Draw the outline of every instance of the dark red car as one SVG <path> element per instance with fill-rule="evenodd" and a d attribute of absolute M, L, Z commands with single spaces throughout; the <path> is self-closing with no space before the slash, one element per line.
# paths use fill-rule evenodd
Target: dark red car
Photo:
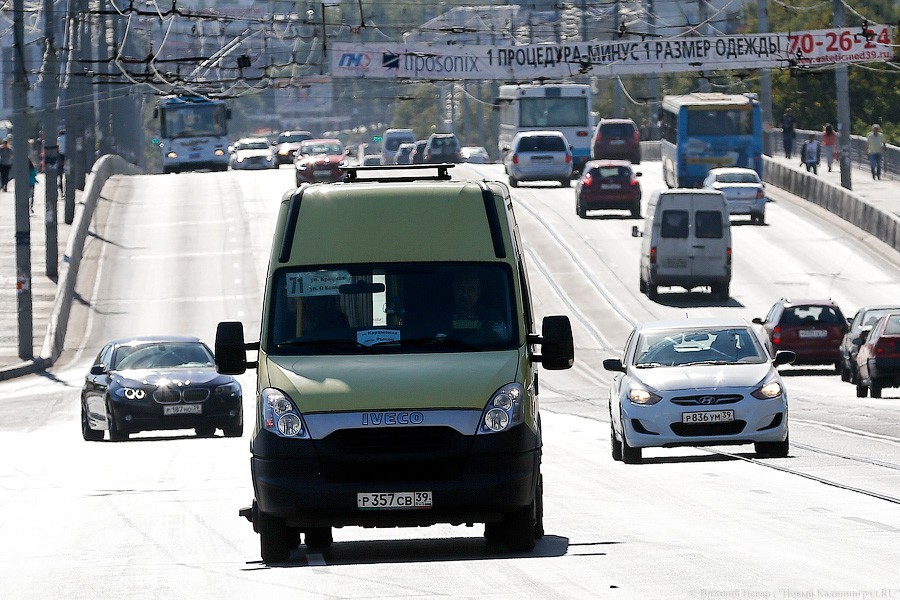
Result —
<path fill-rule="evenodd" d="M 864 340 L 856 356 L 857 366 L 856 390 L 858 397 L 864 398 L 870 390 L 872 398 L 880 398 L 884 387 L 900 387 L 900 312 L 894 312 L 880 318 L 868 333 L 860 332 Z"/>
<path fill-rule="evenodd" d="M 595 129 L 591 155 L 592 159 L 611 159 L 626 160 L 638 165 L 641 159 L 640 136 L 637 125 L 630 119 L 604 119 L 600 120 Z"/>
<path fill-rule="evenodd" d="M 764 319 L 754 318 L 753 322 L 762 326 L 768 339 L 769 350 L 773 356 L 777 350 L 789 350 L 795 352 L 796 358 L 793 364 L 832 364 L 840 372 L 841 362 L 839 349 L 845 333 L 849 330 L 848 321 L 836 303 L 829 299 L 782 299 L 774 304 Z"/>
<path fill-rule="evenodd" d="M 586 163 L 582 175 L 576 183 L 576 212 L 580 218 L 585 218 L 588 210 L 601 209 L 616 209 L 629 210 L 634 217 L 640 217 L 642 192 L 638 178 L 642 174 L 633 170 L 630 162 L 619 160 L 595 160 Z"/>
<path fill-rule="evenodd" d="M 296 154 L 294 162 L 296 177 L 296 183 L 298 187 L 303 183 L 326 182 L 340 181 L 343 176 L 343 171 L 340 167 L 346 158 L 344 148 L 339 139 L 312 139 L 301 142 Z"/>

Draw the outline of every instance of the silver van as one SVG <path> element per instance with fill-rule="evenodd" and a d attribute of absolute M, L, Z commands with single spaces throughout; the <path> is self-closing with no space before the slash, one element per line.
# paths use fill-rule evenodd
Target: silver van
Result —
<path fill-rule="evenodd" d="M 640 264 L 640 289 L 652 300 L 657 299 L 658 286 L 679 286 L 689 290 L 702 286 L 709 286 L 713 294 L 723 300 L 728 299 L 732 270 L 732 245 L 728 208 L 723 194 L 719 191 L 691 189 L 671 189 L 654 192 L 650 198 L 643 232 L 635 225 L 632 230 L 633 237 L 642 237 Z"/>

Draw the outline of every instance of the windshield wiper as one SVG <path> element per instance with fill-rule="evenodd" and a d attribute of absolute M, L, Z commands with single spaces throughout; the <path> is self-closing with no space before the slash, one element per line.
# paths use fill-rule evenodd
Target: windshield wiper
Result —
<path fill-rule="evenodd" d="M 684 366 L 707 365 L 725 365 L 734 364 L 734 361 L 718 360 L 705 360 L 701 361 L 697 361 L 679 364 L 678 366 Z"/>
<path fill-rule="evenodd" d="M 635 364 L 635 368 L 652 368 L 657 367 L 672 366 L 668 365 L 658 362 L 647 362 L 645 363 L 641 363 Z"/>
<path fill-rule="evenodd" d="M 478 351 L 483 349 L 458 338 L 445 337 L 427 336 L 426 337 L 410 338 L 374 343 L 373 347 L 397 344 L 404 346 L 435 347 L 450 348 L 471 351 Z"/>

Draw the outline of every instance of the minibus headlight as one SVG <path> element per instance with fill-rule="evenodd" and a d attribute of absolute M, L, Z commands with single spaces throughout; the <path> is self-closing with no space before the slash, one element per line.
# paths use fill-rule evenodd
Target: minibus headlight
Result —
<path fill-rule="evenodd" d="M 505 431 L 516 425 L 521 424 L 524 420 L 524 413 L 525 391 L 522 385 L 517 383 L 513 383 L 504 386 L 495 392 L 485 407 L 479 427 L 478 433 L 493 433 Z"/>
<path fill-rule="evenodd" d="M 298 439 L 308 439 L 309 435 L 301 414 L 289 396 L 282 391 L 275 388 L 266 388 L 261 392 L 259 404 L 262 410 L 263 428 L 281 437 L 286 437 Z"/>
<path fill-rule="evenodd" d="M 171 151 L 166 154 L 167 158 L 174 159 L 178 157 L 178 155 L 175 151 Z"/>

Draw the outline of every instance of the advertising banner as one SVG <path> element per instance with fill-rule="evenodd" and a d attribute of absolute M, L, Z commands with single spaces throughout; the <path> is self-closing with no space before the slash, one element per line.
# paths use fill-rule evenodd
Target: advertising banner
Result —
<path fill-rule="evenodd" d="M 682 37 L 659 39 L 625 39 L 574 43 L 525 45 L 517 46 L 380 43 L 334 43 L 329 50 L 330 71 L 333 76 L 427 80 L 486 80 L 527 81 L 539 79 L 561 79 L 583 75 L 604 77 L 637 74 L 815 66 L 836 63 L 886 61 L 892 59 L 894 52 L 891 26 L 871 25 L 864 31 L 861 27 L 782 33 Z"/>

